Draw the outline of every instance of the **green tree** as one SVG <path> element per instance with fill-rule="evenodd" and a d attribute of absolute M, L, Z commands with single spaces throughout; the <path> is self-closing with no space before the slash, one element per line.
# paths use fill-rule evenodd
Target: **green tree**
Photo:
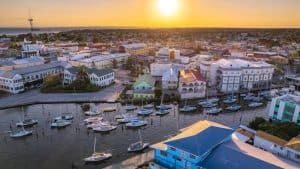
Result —
<path fill-rule="evenodd" d="M 263 118 L 261 117 L 257 117 L 252 121 L 250 122 L 248 126 L 251 128 L 255 130 L 259 130 L 259 125 L 266 122 L 267 121 Z"/>
<path fill-rule="evenodd" d="M 62 81 L 60 75 L 54 75 L 47 77 L 44 83 L 45 87 L 54 87 L 61 84 Z"/>

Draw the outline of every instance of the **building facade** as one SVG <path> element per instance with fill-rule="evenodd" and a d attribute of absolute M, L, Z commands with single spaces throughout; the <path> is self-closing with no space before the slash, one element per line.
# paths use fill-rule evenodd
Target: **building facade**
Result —
<path fill-rule="evenodd" d="M 141 76 L 136 80 L 136 81 L 133 86 L 134 91 L 133 92 L 133 98 L 137 100 L 141 100 L 154 99 L 155 97 L 154 88 L 155 90 L 155 79 L 150 75 L 146 74 Z"/>
<path fill-rule="evenodd" d="M 119 48 L 119 52 L 124 53 L 129 53 L 131 57 L 132 56 L 145 56 L 149 54 L 149 49 L 146 44 L 142 43 L 135 43 L 131 44 L 121 45 Z"/>
<path fill-rule="evenodd" d="M 163 73 L 162 80 L 162 89 L 170 90 L 174 90 L 178 88 L 178 82 L 179 80 L 178 75 L 178 71 L 175 69 L 171 68 L 171 69 Z"/>
<path fill-rule="evenodd" d="M 290 94 L 285 94 L 287 95 L 280 96 L 276 98 L 273 98 L 271 104 L 269 111 L 269 118 L 275 121 L 288 122 L 292 122 L 296 123 L 300 125 L 300 96 L 298 96 Z"/>

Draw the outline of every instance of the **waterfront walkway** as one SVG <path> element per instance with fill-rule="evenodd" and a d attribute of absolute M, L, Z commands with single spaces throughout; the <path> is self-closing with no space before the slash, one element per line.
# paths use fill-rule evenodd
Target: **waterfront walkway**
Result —
<path fill-rule="evenodd" d="M 1 98 L 0 101 L 0 109 L 4 109 L 35 104 L 40 104 L 63 103 L 86 103 L 91 102 L 96 103 L 100 103 L 115 102 L 124 88 L 122 85 L 117 83 L 109 87 L 105 88 L 98 92 L 88 93 L 57 93 L 45 94 L 40 92 L 39 89 L 31 90 L 23 93 Z"/>

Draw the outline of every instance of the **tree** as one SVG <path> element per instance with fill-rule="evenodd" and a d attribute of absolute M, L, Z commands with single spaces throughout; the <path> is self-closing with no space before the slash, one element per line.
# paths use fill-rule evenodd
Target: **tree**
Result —
<path fill-rule="evenodd" d="M 260 129 L 259 128 L 259 125 L 266 122 L 267 121 L 263 118 L 261 117 L 257 117 L 252 121 L 250 122 L 248 126 L 253 129 L 256 130 Z"/>
<path fill-rule="evenodd" d="M 117 68 L 118 67 L 118 63 L 116 59 L 114 59 L 110 62 L 113 62 L 111 63 L 113 68 Z"/>
<path fill-rule="evenodd" d="M 54 75 L 47 77 L 47 78 L 44 83 L 45 87 L 54 87 L 61 84 L 61 80 L 62 81 L 60 76 L 58 75 Z"/>

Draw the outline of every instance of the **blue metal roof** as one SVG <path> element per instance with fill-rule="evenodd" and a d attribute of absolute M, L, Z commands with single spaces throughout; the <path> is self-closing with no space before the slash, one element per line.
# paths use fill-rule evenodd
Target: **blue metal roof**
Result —
<path fill-rule="evenodd" d="M 212 149 L 217 145 L 219 144 L 225 139 L 231 135 L 234 131 L 235 130 L 212 126 L 208 127 L 208 128 L 193 136 L 167 142 L 165 144 L 195 155 L 200 156 Z"/>
<path fill-rule="evenodd" d="M 247 155 L 241 152 L 235 150 L 223 144 L 219 146 L 203 161 L 201 166 L 206 169 L 281 169 L 281 168 L 266 162 Z"/>

